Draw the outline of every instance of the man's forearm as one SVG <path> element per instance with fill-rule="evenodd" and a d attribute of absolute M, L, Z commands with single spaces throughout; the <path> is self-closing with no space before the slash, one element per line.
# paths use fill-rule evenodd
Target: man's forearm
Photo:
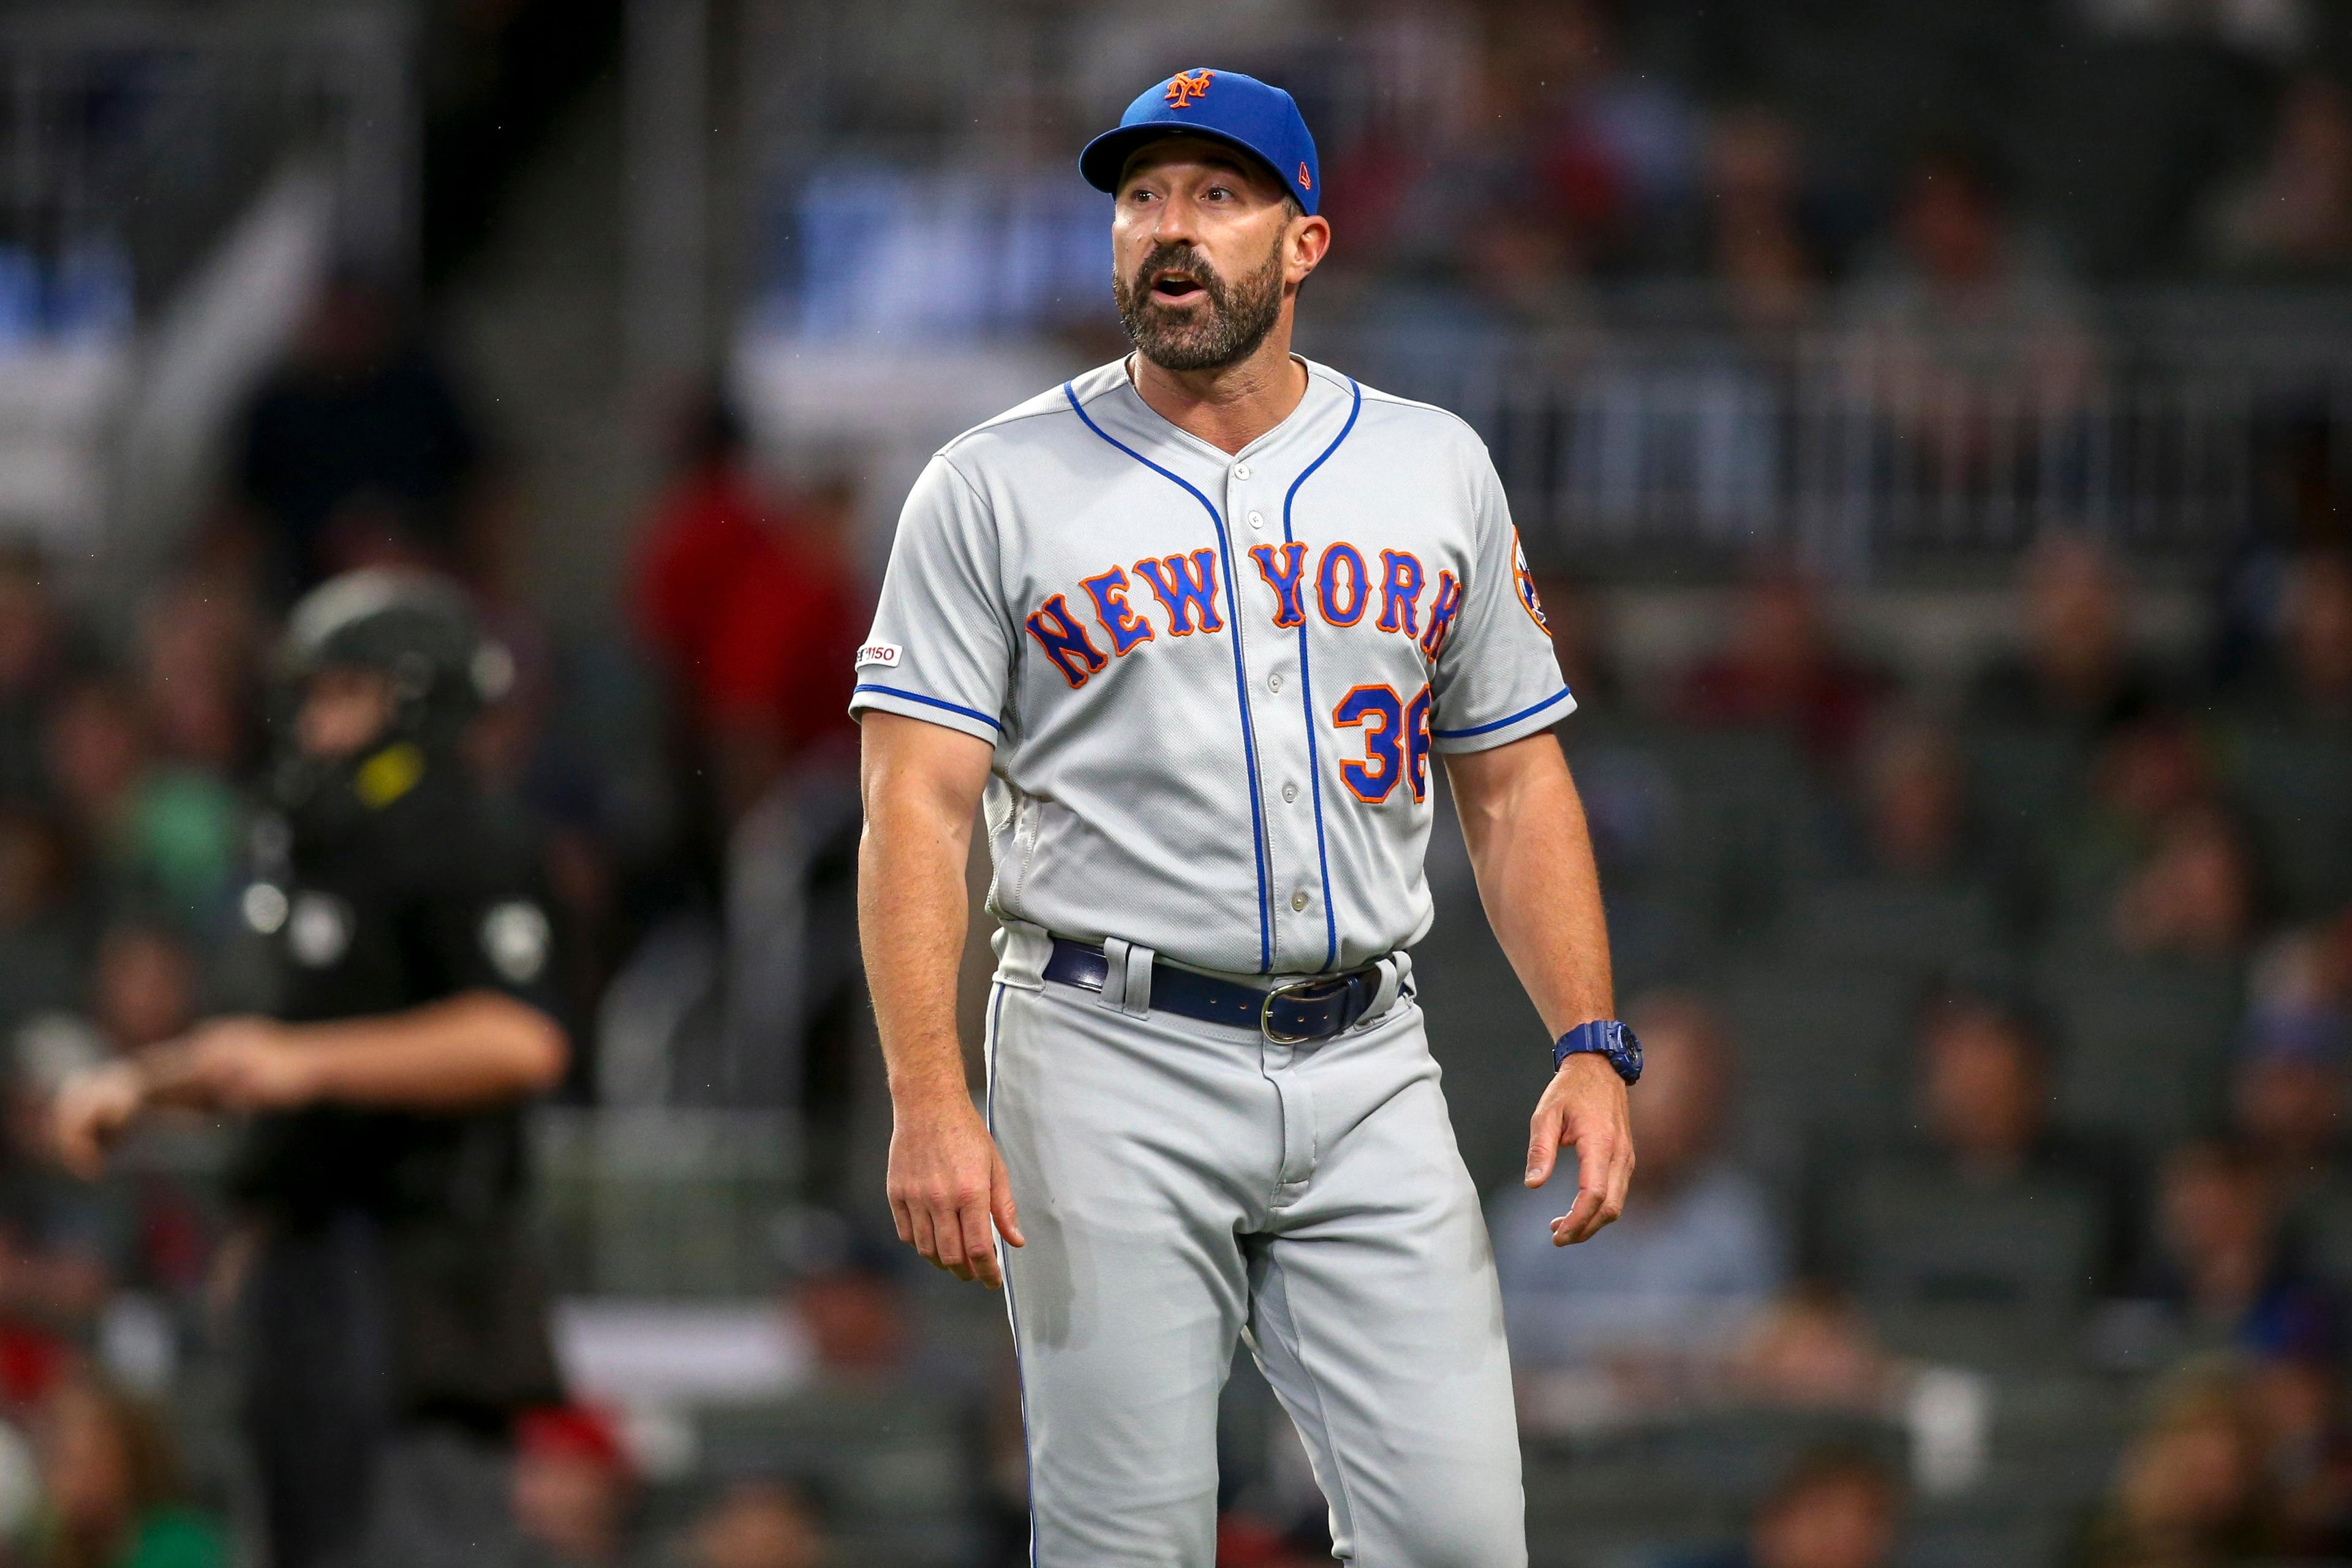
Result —
<path fill-rule="evenodd" d="M 159 1047 L 140 1058 L 139 1068 L 150 1102 L 206 1105 L 238 1102 L 250 1078 L 250 1031 L 260 1027 L 300 1080 L 299 1089 L 273 1098 L 374 1108 L 453 1112 L 514 1100 L 545 1090 L 561 1079 L 569 1058 L 568 1043 L 562 1028 L 536 1006 L 483 989 L 402 1011 L 326 1022 L 282 1026 L 252 1019 L 201 1028 L 184 1042 Z"/>
<path fill-rule="evenodd" d="M 1483 903 L 1491 926 L 1549 1033 L 1556 1037 L 1584 1022 L 1613 1016 L 1614 1004 L 1605 923 L 1586 820 L 1572 778 L 1553 738 L 1540 734 L 1496 752 L 1451 758 L 1449 771 Z"/>
<path fill-rule="evenodd" d="M 299 1041 L 312 1052 L 319 1100 L 331 1103 L 433 1110 L 464 1110 L 521 1099 L 551 1088 L 562 1079 L 570 1053 L 562 1028 L 538 1007 L 485 989 L 401 1012 L 299 1026 Z"/>
<path fill-rule="evenodd" d="M 871 803 L 860 849 L 859 905 L 861 945 L 893 1100 L 967 1094 L 956 1016 L 957 981 L 968 919 L 965 866 L 970 848 L 970 816 L 950 821 L 924 803 L 886 796 Z"/>

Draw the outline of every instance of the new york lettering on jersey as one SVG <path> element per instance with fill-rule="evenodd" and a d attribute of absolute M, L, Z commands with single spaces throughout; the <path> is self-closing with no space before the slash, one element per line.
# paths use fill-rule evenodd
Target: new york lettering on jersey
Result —
<path fill-rule="evenodd" d="M 1501 491 L 1483 447 L 1459 420 L 1310 364 L 1307 397 L 1284 423 L 1238 454 L 1224 454 L 1158 416 L 1112 363 L 950 442 L 909 497 L 869 643 L 892 656 L 861 661 L 855 704 L 957 727 L 997 746 L 989 804 L 995 912 L 1088 941 L 1116 935 L 1199 967 L 1239 973 L 1307 973 L 1355 964 L 1417 939 L 1431 916 L 1421 866 L 1431 811 L 1430 752 L 1499 744 L 1553 724 L 1570 710 Z"/>

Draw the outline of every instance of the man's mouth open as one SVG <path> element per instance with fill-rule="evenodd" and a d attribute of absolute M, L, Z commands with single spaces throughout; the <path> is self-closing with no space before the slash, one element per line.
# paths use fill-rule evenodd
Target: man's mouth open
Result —
<path fill-rule="evenodd" d="M 1165 304 L 1186 304 L 1206 297 L 1206 291 L 1193 277 L 1181 271 L 1168 270 L 1159 273 L 1151 279 L 1150 293 L 1156 301 Z"/>

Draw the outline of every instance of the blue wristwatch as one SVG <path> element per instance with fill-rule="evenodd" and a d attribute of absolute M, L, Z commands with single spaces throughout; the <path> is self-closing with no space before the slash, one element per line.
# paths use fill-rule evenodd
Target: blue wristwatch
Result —
<path fill-rule="evenodd" d="M 1643 1070 L 1642 1047 L 1633 1032 L 1617 1020 L 1603 1020 L 1585 1023 L 1561 1036 L 1554 1045 L 1554 1071 L 1571 1055 L 1592 1052 L 1603 1056 L 1628 1086 L 1637 1082 Z"/>

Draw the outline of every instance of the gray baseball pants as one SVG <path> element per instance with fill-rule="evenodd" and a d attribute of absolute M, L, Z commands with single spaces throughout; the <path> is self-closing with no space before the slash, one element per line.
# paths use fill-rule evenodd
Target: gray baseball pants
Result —
<path fill-rule="evenodd" d="M 1459 1155 L 1418 1009 L 1407 993 L 1377 1016 L 1332 1040 L 1286 1047 L 1253 1033 L 1154 1013 L 1118 981 L 1147 988 L 1150 954 L 1135 952 L 1104 995 L 1039 980 L 1045 934 L 1018 925 L 1002 934 L 988 1028 L 990 1122 L 1011 1173 L 1026 1247 L 1000 1247 L 1021 1373 L 1036 1568 L 1213 1568 L 1216 1488 L 1215 1408 L 1240 1334 L 1297 1426 L 1328 1502 L 1337 1556 L 1365 1568 L 1522 1568 L 1527 1560 L 1520 1464 L 1498 1289 L 1477 1197 Z"/>

